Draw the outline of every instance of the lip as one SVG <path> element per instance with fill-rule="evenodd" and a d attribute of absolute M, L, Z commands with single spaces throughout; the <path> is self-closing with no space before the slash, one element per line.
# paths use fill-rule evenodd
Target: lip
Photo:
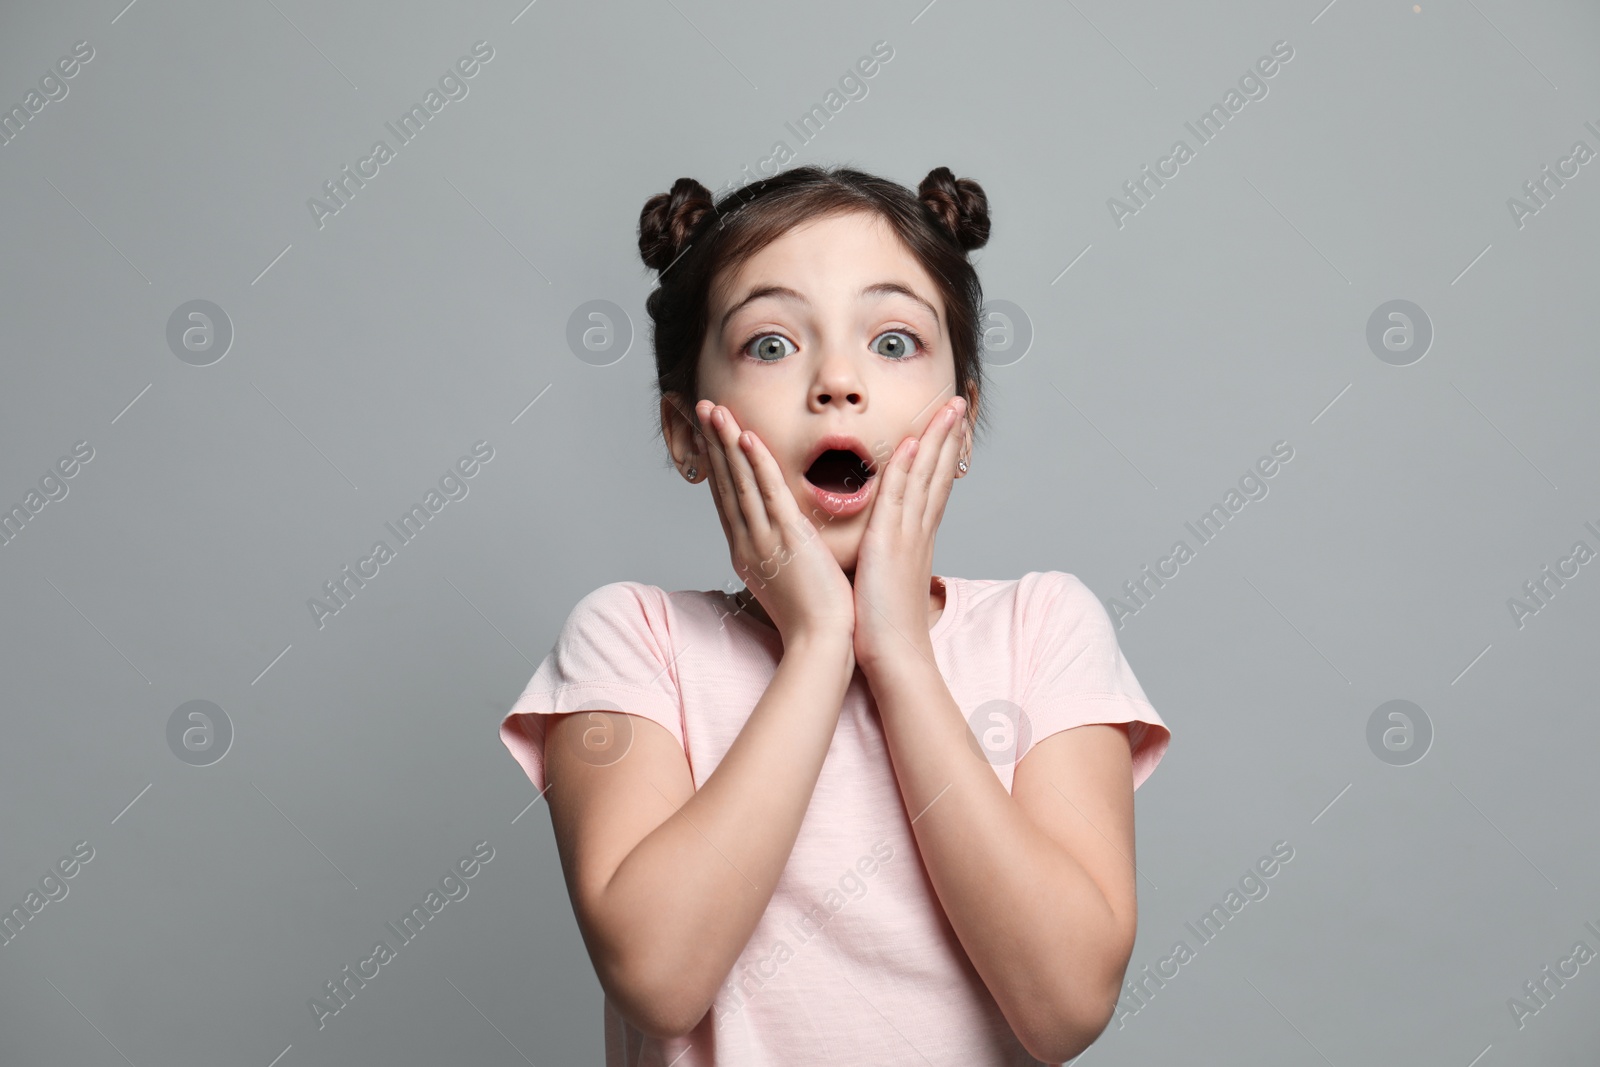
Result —
<path fill-rule="evenodd" d="M 802 472 L 807 469 L 825 452 L 831 449 L 853 451 L 866 463 L 870 475 L 876 475 L 876 464 L 872 457 L 872 453 L 858 437 L 846 434 L 829 434 L 818 440 L 804 458 L 801 467 Z"/>
<path fill-rule="evenodd" d="M 871 500 L 877 481 L 877 466 L 870 452 L 859 438 L 844 434 L 829 434 L 816 442 L 805 458 L 801 470 L 801 477 L 812 491 L 822 508 L 835 517 L 846 517 L 861 512 Z M 810 482 L 804 474 L 819 456 L 830 449 L 854 451 L 866 465 L 869 473 L 866 483 L 853 493 L 845 494 L 824 489 Z"/>
<path fill-rule="evenodd" d="M 868 480 L 862 488 L 851 494 L 847 495 L 823 489 L 806 480 L 806 484 L 812 491 L 822 508 L 835 517 L 847 517 L 858 513 L 866 507 L 875 491 L 877 480 L 875 476 Z"/>

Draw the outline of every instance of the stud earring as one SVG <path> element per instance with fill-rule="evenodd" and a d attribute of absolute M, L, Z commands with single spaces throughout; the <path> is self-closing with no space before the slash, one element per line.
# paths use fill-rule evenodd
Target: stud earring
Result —
<path fill-rule="evenodd" d="M 696 467 L 691 466 L 684 472 L 687 479 L 693 481 L 697 476 L 698 472 Z"/>
<path fill-rule="evenodd" d="M 958 461 L 958 470 L 963 473 L 966 473 L 969 469 L 969 464 L 964 460 Z"/>

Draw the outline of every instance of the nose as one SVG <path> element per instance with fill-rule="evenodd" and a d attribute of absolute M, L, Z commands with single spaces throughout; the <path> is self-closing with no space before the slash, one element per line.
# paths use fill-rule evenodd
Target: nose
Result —
<path fill-rule="evenodd" d="M 863 384 L 855 364 L 849 357 L 839 352 L 836 347 L 830 346 L 819 364 L 810 391 L 810 408 L 818 412 L 838 403 L 850 408 L 865 408 L 866 399 Z"/>
<path fill-rule="evenodd" d="M 851 390 L 841 390 L 837 393 L 831 393 L 827 391 L 819 391 L 814 393 L 813 405 L 820 408 L 826 407 L 834 402 L 835 396 L 840 397 L 847 406 L 858 407 L 862 405 L 863 401 L 862 395 L 859 391 Z"/>

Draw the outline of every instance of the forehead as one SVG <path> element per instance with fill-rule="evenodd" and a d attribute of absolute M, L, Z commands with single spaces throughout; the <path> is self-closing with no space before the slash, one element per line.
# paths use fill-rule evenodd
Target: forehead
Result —
<path fill-rule="evenodd" d="M 750 256 L 735 270 L 722 272 L 712 289 L 713 321 L 755 285 L 781 284 L 819 298 L 854 295 L 867 285 L 892 280 L 906 284 L 942 311 L 943 303 L 933 279 L 885 219 L 873 213 L 854 211 L 808 220 L 793 227 Z"/>

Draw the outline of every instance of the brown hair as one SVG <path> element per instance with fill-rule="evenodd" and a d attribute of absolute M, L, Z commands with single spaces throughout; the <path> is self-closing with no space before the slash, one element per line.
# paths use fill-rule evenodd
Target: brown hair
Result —
<path fill-rule="evenodd" d="M 986 244 L 990 231 L 987 198 L 976 180 L 956 178 L 946 166 L 933 169 L 914 193 L 897 183 L 846 166 L 826 169 L 806 164 L 732 190 L 714 204 L 709 190 L 694 178 L 680 177 L 668 192 L 651 196 L 641 211 L 638 242 L 643 263 L 658 272 L 659 284 L 647 297 L 660 397 L 673 392 L 683 401 L 678 409 L 691 426 L 699 425 L 691 407 L 698 398 L 698 359 L 708 327 L 711 287 L 722 272 L 736 270 L 745 260 L 801 222 L 851 211 L 865 211 L 884 218 L 932 278 L 941 296 L 952 342 L 956 390 L 975 414 L 974 442 L 985 414 L 976 402 L 982 385 L 981 333 L 981 284 L 966 254 Z"/>

